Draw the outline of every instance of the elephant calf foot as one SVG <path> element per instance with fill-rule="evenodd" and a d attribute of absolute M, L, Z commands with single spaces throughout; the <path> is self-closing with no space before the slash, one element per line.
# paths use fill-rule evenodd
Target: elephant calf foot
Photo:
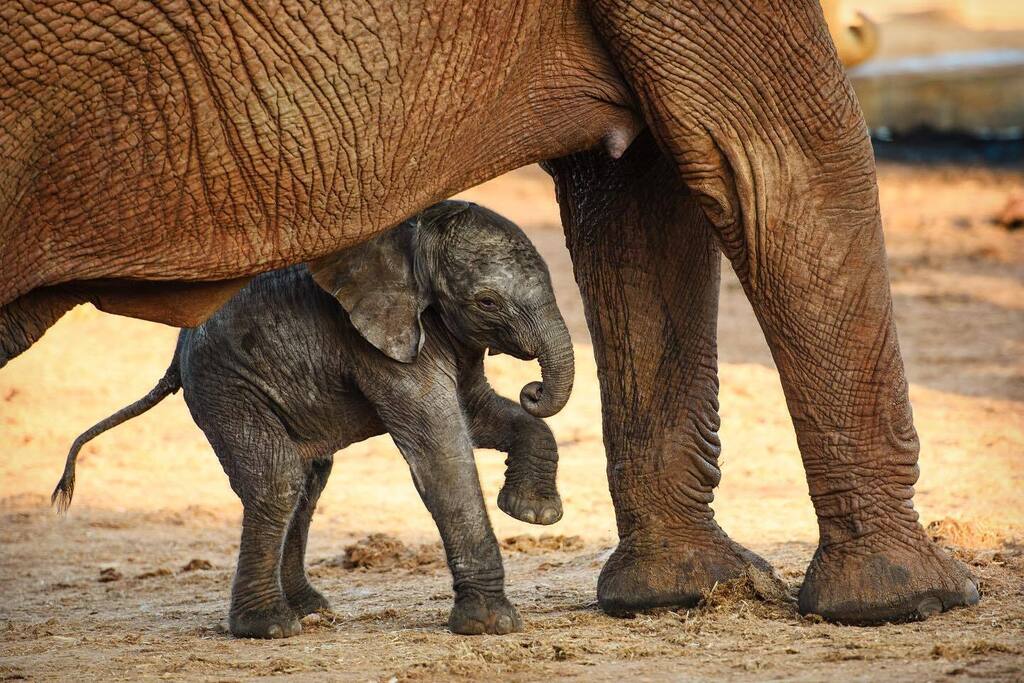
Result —
<path fill-rule="evenodd" d="M 838 623 L 868 625 L 877 623 L 920 620 L 949 609 L 976 604 L 979 600 L 978 585 L 964 564 L 949 556 L 929 539 L 919 526 L 908 538 L 884 537 L 880 534 L 830 547 L 819 547 L 807 571 L 799 597 L 799 609 L 803 614 L 813 613 Z"/>
<path fill-rule="evenodd" d="M 453 633 L 465 635 L 479 635 L 483 634 L 502 635 L 522 630 L 523 626 L 522 621 L 516 609 L 503 594 L 495 596 L 474 593 L 457 598 L 449 618 L 449 628 Z"/>
<path fill-rule="evenodd" d="M 269 607 L 265 607 L 242 610 L 232 609 L 229 615 L 229 630 L 235 637 L 261 638 L 284 638 L 298 635 L 303 630 L 292 607 L 283 601 Z"/>
<path fill-rule="evenodd" d="M 769 563 L 759 556 L 733 541 L 715 525 L 712 529 L 695 532 L 681 531 L 671 535 L 665 532 L 635 533 L 624 538 L 604 566 L 598 579 L 598 601 L 604 611 L 613 616 L 630 616 L 639 611 L 662 607 L 693 607 L 718 583 L 743 576 L 752 566 L 783 586 Z"/>
<path fill-rule="evenodd" d="M 302 586 L 292 589 L 285 589 L 286 600 L 296 616 L 300 619 L 307 615 L 330 610 L 330 603 L 320 592 L 306 581 Z"/>
<path fill-rule="evenodd" d="M 512 517 L 524 522 L 541 525 L 548 525 L 553 524 L 560 520 L 563 514 L 561 498 L 553 488 L 550 492 L 539 492 L 531 490 L 522 485 L 506 484 L 499 493 L 497 503 L 501 510 Z"/>

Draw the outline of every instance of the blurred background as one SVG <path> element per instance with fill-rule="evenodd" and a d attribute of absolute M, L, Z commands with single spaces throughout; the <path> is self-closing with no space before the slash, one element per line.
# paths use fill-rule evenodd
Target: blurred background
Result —
<path fill-rule="evenodd" d="M 1001 140 L 1019 140 L 1024 132 L 1024 3 L 998 0 L 823 0 L 822 5 L 841 58 L 850 69 L 850 74 L 873 135 L 882 142 L 916 135 L 923 140 L 930 133 L 945 133 Z M 1019 157 L 1021 147 L 1011 147 Z"/>
<path fill-rule="evenodd" d="M 973 0 L 824 0 L 824 10 L 872 129 L 896 314 L 922 448 L 917 507 L 935 536 L 960 547 L 1002 552 L 1019 545 L 1024 524 L 1024 86 L 1024 2 Z M 0 580 L 15 580 L 21 597 L 2 606 L 10 620 L 28 620 L 58 597 L 37 587 L 62 582 L 77 586 L 72 604 L 79 604 L 84 590 L 96 606 L 104 599 L 92 579 L 102 564 L 154 566 L 200 552 L 223 571 L 206 615 L 218 614 L 225 604 L 241 508 L 201 432 L 193 424 L 180 394 L 85 446 L 70 520 L 57 521 L 47 507 L 71 440 L 90 425 L 149 391 L 172 358 L 176 329 L 103 314 L 85 305 L 65 316 L 39 343 L 0 373 L 0 509 L 8 523 L 0 526 Z M 771 356 L 734 275 L 723 265 L 720 341 L 723 482 L 714 503 L 719 521 L 735 538 L 789 568 L 787 576 L 797 581 L 816 541 L 817 530 L 790 421 Z M 503 457 L 482 451 L 478 459 L 485 496 L 499 537 L 546 532 L 572 538 L 602 554 L 615 542 L 615 523 L 606 483 L 596 371 L 579 297 L 566 251 L 551 181 L 535 166 L 498 178 L 461 195 L 507 215 L 525 229 L 550 264 L 557 294 L 575 341 L 578 372 L 575 392 L 566 410 L 549 421 L 559 441 L 565 518 L 551 529 L 537 529 L 508 518 L 493 504 L 503 478 Z M 408 543 L 434 542 L 438 533 L 413 488 L 406 466 L 387 436 L 352 446 L 337 456 L 334 474 L 321 500 L 311 536 L 310 558 L 333 558 L 347 544 L 370 533 L 387 532 Z M 500 356 L 487 360 L 492 383 L 505 395 L 517 397 L 520 385 L 539 376 L 536 366 Z M 583 601 L 592 600 L 599 556 L 579 576 L 562 579 Z M 200 604 L 187 588 L 163 585 L 157 606 Z M 522 590 L 536 577 L 512 574 Z M 1016 596 L 1018 636 L 1023 598 Z M 430 580 L 444 589 L 443 571 Z M 924 648 L 914 656 L 933 661 Z"/>

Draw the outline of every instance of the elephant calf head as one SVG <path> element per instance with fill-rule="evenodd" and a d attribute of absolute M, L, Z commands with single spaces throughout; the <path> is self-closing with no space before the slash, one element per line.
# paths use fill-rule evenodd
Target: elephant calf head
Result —
<path fill-rule="evenodd" d="M 574 361 L 571 340 L 555 300 L 548 269 L 536 249 L 518 227 L 500 215 L 469 202 L 447 201 L 436 204 L 392 229 L 364 243 L 322 258 L 309 265 L 315 281 L 342 304 L 356 329 L 379 350 L 394 360 L 412 363 L 425 339 L 419 316 L 429 306 L 433 306 L 450 332 L 468 348 L 508 354 L 523 360 L 539 359 L 543 380 L 525 385 L 519 398 L 523 408 L 536 417 L 549 417 L 563 408 L 573 387 Z"/>

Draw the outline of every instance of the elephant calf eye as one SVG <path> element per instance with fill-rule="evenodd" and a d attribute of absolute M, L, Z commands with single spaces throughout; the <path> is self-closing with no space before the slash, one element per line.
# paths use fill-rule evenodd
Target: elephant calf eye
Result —
<path fill-rule="evenodd" d="M 482 297 L 476 300 L 480 307 L 489 310 L 495 310 L 497 307 L 497 303 L 493 298 L 487 297 Z"/>

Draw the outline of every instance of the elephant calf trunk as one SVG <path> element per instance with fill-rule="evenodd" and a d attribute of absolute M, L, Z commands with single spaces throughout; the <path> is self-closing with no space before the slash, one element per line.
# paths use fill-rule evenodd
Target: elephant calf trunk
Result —
<path fill-rule="evenodd" d="M 562 318 L 558 316 L 557 322 L 551 324 L 541 343 L 537 357 L 541 368 L 542 382 L 532 382 L 524 386 L 520 395 L 520 402 L 525 411 L 536 417 L 543 418 L 549 417 L 559 412 L 565 405 L 571 393 L 574 379 L 574 354 L 570 336 Z"/>

